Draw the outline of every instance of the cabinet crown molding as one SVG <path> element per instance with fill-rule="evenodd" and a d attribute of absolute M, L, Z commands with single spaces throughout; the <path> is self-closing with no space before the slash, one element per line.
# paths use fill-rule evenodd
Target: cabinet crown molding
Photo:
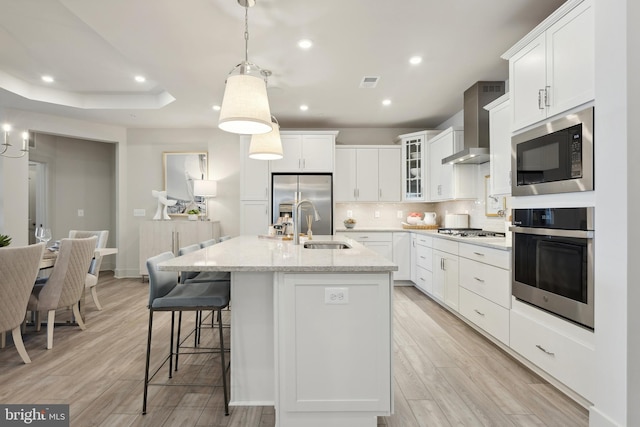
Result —
<path fill-rule="evenodd" d="M 589 2 L 592 0 L 568 0 L 520 40 L 501 56 L 502 59 L 508 60 L 532 41 L 542 34 L 560 19 L 573 9 L 585 1 Z"/>

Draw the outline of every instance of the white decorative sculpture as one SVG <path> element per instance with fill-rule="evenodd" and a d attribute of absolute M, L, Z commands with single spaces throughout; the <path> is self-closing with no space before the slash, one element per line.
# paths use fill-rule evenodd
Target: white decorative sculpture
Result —
<path fill-rule="evenodd" d="M 177 200 L 168 200 L 166 196 L 167 192 L 165 191 L 152 190 L 152 196 L 158 199 L 158 205 L 156 213 L 152 220 L 171 220 L 167 212 L 167 207 L 175 205 L 177 202 Z"/>

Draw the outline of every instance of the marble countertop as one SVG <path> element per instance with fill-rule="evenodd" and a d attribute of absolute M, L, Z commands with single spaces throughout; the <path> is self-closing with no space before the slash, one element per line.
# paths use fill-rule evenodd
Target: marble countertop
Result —
<path fill-rule="evenodd" d="M 294 245 L 292 241 L 259 238 L 258 236 L 240 236 L 159 264 L 159 270 L 180 271 L 229 271 L 258 272 L 389 272 L 399 270 L 397 265 L 352 239 L 339 236 L 314 236 L 312 242 L 333 241 L 341 241 L 350 245 L 351 249 L 307 249 L 301 245 Z"/>
<path fill-rule="evenodd" d="M 503 237 L 468 237 L 452 236 L 438 233 L 437 230 L 405 229 L 400 226 L 396 227 L 382 227 L 378 228 L 368 227 L 355 228 L 351 229 L 341 228 L 336 229 L 336 232 L 341 233 L 360 232 L 364 233 L 369 232 L 409 232 L 432 236 L 433 237 L 456 241 L 462 243 L 470 244 L 492 248 L 503 250 L 511 250 L 512 242 Z"/>

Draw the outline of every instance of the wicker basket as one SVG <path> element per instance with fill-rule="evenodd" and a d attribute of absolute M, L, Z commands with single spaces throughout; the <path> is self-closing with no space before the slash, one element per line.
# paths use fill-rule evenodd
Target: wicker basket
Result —
<path fill-rule="evenodd" d="M 439 225 L 414 225 L 403 222 L 402 224 L 402 228 L 405 229 L 409 229 L 428 230 L 437 230 L 439 227 Z"/>

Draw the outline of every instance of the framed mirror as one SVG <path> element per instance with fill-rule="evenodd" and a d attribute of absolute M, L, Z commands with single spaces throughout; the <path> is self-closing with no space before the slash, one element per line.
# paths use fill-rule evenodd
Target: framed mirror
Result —
<path fill-rule="evenodd" d="M 497 217 L 503 215 L 506 208 L 506 200 L 504 196 L 494 196 L 490 194 L 490 175 L 486 175 L 484 185 L 485 193 L 485 215 L 488 217 Z"/>
<path fill-rule="evenodd" d="M 207 157 L 207 152 L 163 152 L 164 189 L 167 193 L 168 200 L 177 200 L 176 204 L 167 208 L 170 215 L 187 215 L 190 210 L 198 210 L 201 215 L 206 215 L 206 200 L 202 197 L 194 196 L 194 180 L 206 180 L 208 168 Z"/>

